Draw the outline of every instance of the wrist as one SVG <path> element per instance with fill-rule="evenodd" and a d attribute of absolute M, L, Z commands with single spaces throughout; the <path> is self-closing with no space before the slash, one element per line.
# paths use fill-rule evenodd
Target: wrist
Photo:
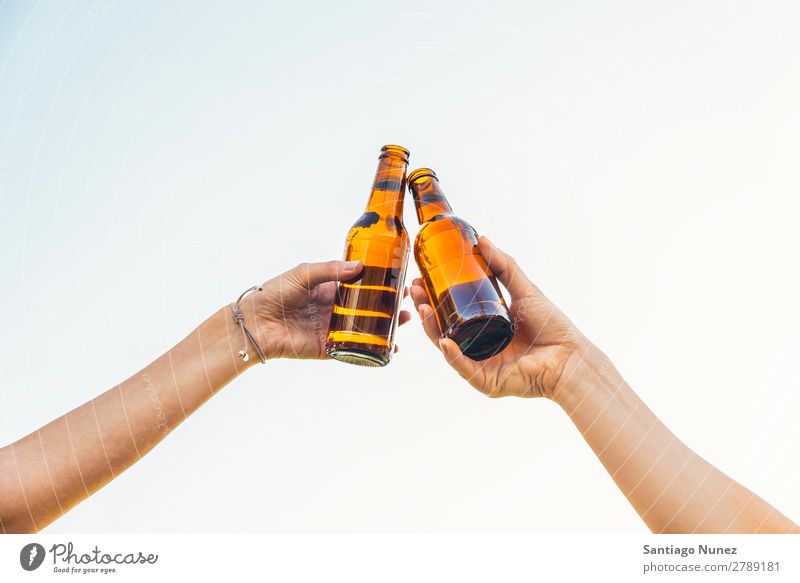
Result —
<path fill-rule="evenodd" d="M 624 381 L 614 365 L 602 351 L 588 341 L 581 349 L 575 351 L 567 360 L 550 398 L 568 412 L 573 411 L 577 405 L 591 395 L 607 392 L 611 393 Z"/>
<path fill-rule="evenodd" d="M 277 352 L 273 345 L 275 336 L 274 332 L 268 330 L 269 324 L 267 316 L 268 294 L 264 289 L 249 290 L 238 301 L 236 305 L 240 318 L 236 317 L 234 311 L 234 303 L 229 304 L 220 309 L 214 318 L 217 322 L 216 331 L 217 343 L 236 364 L 237 374 L 257 364 L 262 364 L 262 354 L 267 359 L 277 357 Z"/>
<path fill-rule="evenodd" d="M 239 309 L 244 318 L 244 325 L 256 340 L 267 359 L 279 358 L 281 350 L 279 342 L 283 328 L 282 324 L 276 320 L 275 315 L 276 310 L 281 308 L 280 304 L 276 305 L 271 299 L 270 291 L 265 288 L 249 294 L 243 298 L 239 304 Z M 252 346 L 252 342 L 248 342 L 249 363 L 253 361 L 260 363 L 257 350 Z M 240 327 L 236 324 L 237 342 L 239 346 L 237 353 L 245 345 Z M 233 312 L 229 306 L 228 311 Z"/>
<path fill-rule="evenodd" d="M 210 376 L 222 375 L 227 378 L 231 378 L 240 374 L 255 364 L 259 363 L 258 357 L 253 358 L 255 351 L 251 346 L 248 352 L 251 357 L 246 363 L 237 353 L 244 347 L 241 330 L 234 320 L 230 306 L 226 305 L 218 310 L 198 327 L 193 333 L 199 345 L 199 357 L 202 361 L 202 365 Z"/>

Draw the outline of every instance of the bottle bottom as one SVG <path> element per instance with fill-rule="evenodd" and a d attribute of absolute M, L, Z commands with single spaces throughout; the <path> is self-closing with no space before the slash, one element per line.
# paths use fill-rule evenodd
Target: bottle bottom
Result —
<path fill-rule="evenodd" d="M 468 320 L 448 331 L 447 336 L 458 344 L 463 354 L 473 360 L 479 361 L 488 359 L 500 352 L 511 342 L 514 334 L 512 324 L 506 317 L 491 315 L 490 316 L 478 317 Z"/>
<path fill-rule="evenodd" d="M 368 367 L 382 367 L 387 365 L 390 360 L 390 355 L 386 349 L 382 348 L 378 351 L 372 351 L 363 347 L 355 346 L 351 343 L 334 343 L 328 345 L 326 348 L 327 355 L 336 360 L 350 364 Z M 381 353 L 386 351 L 386 355 Z"/>

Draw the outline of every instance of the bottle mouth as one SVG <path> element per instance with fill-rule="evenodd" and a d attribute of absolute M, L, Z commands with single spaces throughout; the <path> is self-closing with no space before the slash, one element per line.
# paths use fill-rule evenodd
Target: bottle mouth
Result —
<path fill-rule="evenodd" d="M 410 154 L 409 150 L 401 146 L 397 145 L 388 144 L 383 146 L 379 158 L 383 158 L 392 155 L 400 157 L 406 162 L 408 162 Z"/>
<path fill-rule="evenodd" d="M 432 169 L 423 167 L 414 170 L 408 175 L 407 180 L 409 184 L 413 182 L 422 178 L 429 177 L 436 179 L 438 182 L 438 177 Z"/>

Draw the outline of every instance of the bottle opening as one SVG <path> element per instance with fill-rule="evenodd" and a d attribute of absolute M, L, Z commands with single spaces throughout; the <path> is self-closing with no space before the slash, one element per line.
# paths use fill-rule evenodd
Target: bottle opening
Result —
<path fill-rule="evenodd" d="M 381 153 L 379 158 L 381 158 L 394 155 L 402 158 L 407 163 L 410 155 L 409 150 L 401 146 L 397 145 L 390 145 L 384 145 L 381 149 Z"/>
<path fill-rule="evenodd" d="M 409 184 L 420 179 L 427 177 L 431 177 L 438 180 L 437 176 L 433 170 L 429 168 L 418 168 L 413 171 L 408 175 L 407 180 Z"/>

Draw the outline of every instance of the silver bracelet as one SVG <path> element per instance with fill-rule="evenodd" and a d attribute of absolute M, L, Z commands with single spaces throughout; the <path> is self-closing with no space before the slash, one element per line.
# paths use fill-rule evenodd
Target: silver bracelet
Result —
<path fill-rule="evenodd" d="M 254 291 L 262 291 L 262 286 L 253 286 L 241 294 L 235 303 L 230 304 L 233 314 L 234 321 L 241 329 L 243 337 L 244 345 L 243 349 L 237 352 L 244 362 L 249 361 L 248 347 L 249 343 L 253 345 L 262 363 L 266 363 L 267 357 L 257 340 L 247 328 L 244 322 L 244 316 L 239 308 L 239 304 L 246 295 Z"/>

